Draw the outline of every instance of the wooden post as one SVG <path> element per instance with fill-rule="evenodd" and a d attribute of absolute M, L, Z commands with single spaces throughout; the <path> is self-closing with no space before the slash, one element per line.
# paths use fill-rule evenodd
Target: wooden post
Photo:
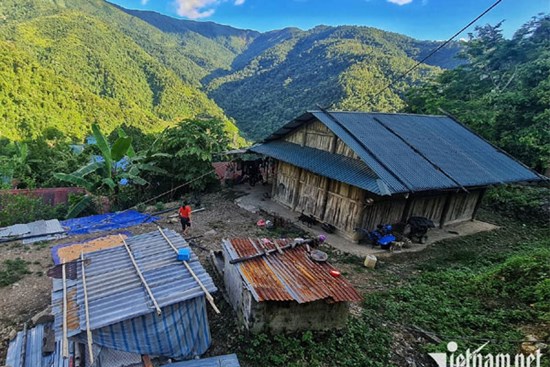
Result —
<path fill-rule="evenodd" d="M 447 194 L 440 219 L 440 221 L 439 228 L 443 228 L 444 224 L 445 224 L 447 215 L 450 208 L 450 204 L 452 200 L 455 193 L 452 192 Z"/>
<path fill-rule="evenodd" d="M 320 218 L 323 222 L 325 220 L 326 214 L 326 210 L 328 203 L 328 199 L 331 179 L 327 177 L 325 177 L 326 182 L 324 188 L 323 198 Z M 336 154 L 337 142 L 338 137 L 334 133 L 333 136 L 331 140 L 330 151 L 331 154 Z"/>
<path fill-rule="evenodd" d="M 295 211 L 299 202 L 300 193 L 301 187 L 301 182 L 303 171 L 305 170 L 300 168 L 299 174 L 297 179 L 297 183 L 295 189 L 292 202 L 292 210 Z"/>
<path fill-rule="evenodd" d="M 142 283 L 145 288 L 155 307 L 158 315 L 160 316 L 162 312 L 153 294 L 141 272 L 131 252 L 129 247 L 126 242 L 123 236 L 119 234 L 119 236 L 121 239 L 126 249 L 134 267 Z"/>
<path fill-rule="evenodd" d="M 90 321 L 89 314 L 88 297 L 86 281 L 85 270 L 84 252 L 81 250 L 81 261 L 82 281 L 84 296 L 85 314 L 86 326 L 87 340 L 88 352 L 90 359 L 90 364 L 94 364 L 94 358 L 93 354 L 92 341 L 93 341 L 92 334 L 90 328 Z"/>
<path fill-rule="evenodd" d="M 64 262 L 62 265 L 62 272 L 63 294 L 63 325 L 62 334 L 63 332 L 62 339 L 62 354 L 63 358 L 68 358 L 69 356 L 67 324 L 67 301 L 66 278 L 66 265 Z"/>
<path fill-rule="evenodd" d="M 408 196 L 406 199 L 406 201 L 401 220 L 404 223 L 406 223 L 408 219 L 410 210 L 411 209 L 412 201 L 415 199 L 411 196 L 413 195 L 408 194 Z"/>
<path fill-rule="evenodd" d="M 189 265 L 187 261 L 182 261 L 194 279 L 198 284 L 205 294 L 206 299 L 208 300 L 215 312 L 219 314 L 220 312 L 216 305 L 212 296 L 197 276 Z M 178 251 L 178 250 L 173 244 L 170 240 L 165 234 L 159 226 L 157 226 L 158 230 L 167 242 L 175 252 L 177 255 Z"/>
<path fill-rule="evenodd" d="M 480 206 L 481 206 L 482 200 L 486 191 L 486 189 L 484 188 L 480 190 L 478 199 L 477 200 L 476 204 L 473 211 L 471 220 L 474 221 L 477 214 L 477 212 Z"/>

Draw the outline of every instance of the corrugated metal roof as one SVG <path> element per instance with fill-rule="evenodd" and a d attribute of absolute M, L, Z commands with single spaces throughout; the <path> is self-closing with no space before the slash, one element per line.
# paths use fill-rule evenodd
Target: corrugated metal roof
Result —
<path fill-rule="evenodd" d="M 45 324 L 39 324 L 32 328 L 27 330 L 26 334 L 22 331 L 17 334 L 16 338 L 12 340 L 9 344 L 6 360 L 6 366 L 13 367 L 68 367 L 71 361 L 70 359 L 63 359 L 61 351 L 61 343 L 57 342 L 55 346 L 56 350 L 52 353 L 43 353 L 43 343 L 46 329 L 53 327 L 50 322 Z M 68 349 L 73 350 L 72 341 Z"/>
<path fill-rule="evenodd" d="M 17 224 L 0 229 L 0 241 L 23 239 L 23 243 L 26 244 L 66 237 L 67 236 L 63 233 L 65 230 L 57 219 L 50 220 L 41 220 L 25 224 Z M 31 238 L 25 238 L 27 237 L 33 237 Z"/>
<path fill-rule="evenodd" d="M 86 278 L 90 319 L 90 329 L 92 330 L 156 311 L 135 270 L 124 246 L 120 246 L 85 254 L 86 268 Z M 200 287 L 183 264 L 177 260 L 175 253 L 158 231 L 132 236 L 126 241 L 144 277 L 160 307 L 166 306 L 194 298 L 204 294 Z M 83 293 L 81 267 L 78 263 L 77 270 L 77 280 L 67 280 L 68 308 L 68 333 L 71 337 L 85 330 L 84 294 Z M 62 288 L 59 280 L 54 280 L 54 289 L 52 293 L 52 306 L 55 317 L 56 332 L 62 328 L 62 303 L 63 299 Z M 200 263 L 197 256 L 191 250 L 191 259 L 188 263 L 197 276 L 211 293 L 217 290 L 211 278 Z M 177 249 L 189 247 L 186 241 L 177 233 L 171 230 L 163 230 Z"/>
<path fill-rule="evenodd" d="M 375 176 L 386 184 L 391 194 L 443 189 L 455 189 L 463 187 L 482 186 L 504 183 L 542 180 L 540 176 L 486 141 L 450 117 L 406 114 L 310 111 L 285 125 L 255 149 L 269 151 L 262 146 L 269 146 L 294 129 L 315 118 L 322 122 L 349 146 L 373 172 Z M 309 156 L 300 160 L 314 159 Z M 366 189 L 377 194 L 381 193 Z"/>
<path fill-rule="evenodd" d="M 304 246 L 296 246 L 295 248 L 284 250 L 283 254 L 276 253 L 232 265 L 238 267 L 242 277 L 251 291 L 256 301 L 296 301 L 300 304 L 324 299 L 328 299 L 336 302 L 355 301 L 360 301 L 362 298 L 349 282 L 343 277 L 332 277 L 329 272 L 336 269 L 327 262 L 321 263 L 311 260 Z M 223 241 L 224 249 L 231 259 L 258 254 L 260 249 L 271 250 L 276 248 L 274 241 L 281 247 L 289 244 L 292 240 L 282 239 L 272 239 L 267 243 L 257 240 L 240 238 Z"/>
<path fill-rule="evenodd" d="M 268 144 L 262 144 L 251 147 L 250 150 L 256 153 L 263 154 L 308 170 L 315 173 L 362 188 L 369 191 L 382 195 L 388 190 L 383 183 L 379 180 L 371 169 L 362 161 L 340 155 L 332 154 L 328 152 L 309 147 L 303 147 L 297 144 L 281 141 L 274 141 Z"/>
<path fill-rule="evenodd" d="M 192 360 L 188 361 L 173 363 L 163 365 L 163 367 L 241 367 L 236 354 L 231 354 L 229 355 L 219 356 L 201 359 Z"/>

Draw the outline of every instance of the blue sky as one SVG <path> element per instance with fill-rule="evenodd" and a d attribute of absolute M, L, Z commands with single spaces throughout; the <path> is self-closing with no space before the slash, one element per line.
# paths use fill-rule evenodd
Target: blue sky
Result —
<path fill-rule="evenodd" d="M 265 31 L 287 27 L 297 27 L 303 29 L 310 29 L 317 25 L 364 25 L 405 34 L 420 39 L 445 40 L 497 0 L 109 0 L 126 8 L 156 11 L 174 17 L 204 21 L 212 21 L 241 28 Z M 550 0 L 503 0 L 499 5 L 479 21 L 477 25 L 493 24 L 505 19 L 503 29 L 506 37 L 510 37 L 519 27 L 533 16 L 541 12 L 550 13 Z M 471 28 L 459 37 L 466 37 Z"/>

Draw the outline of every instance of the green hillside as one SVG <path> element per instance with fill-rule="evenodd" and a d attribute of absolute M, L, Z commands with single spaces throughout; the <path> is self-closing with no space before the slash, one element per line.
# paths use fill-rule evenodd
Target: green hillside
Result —
<path fill-rule="evenodd" d="M 2 89 L 0 95 L 2 105 L 0 135 L 13 139 L 38 136 L 47 127 L 55 127 L 70 137 L 80 139 L 87 134 L 91 123 L 98 122 L 106 132 L 123 123 L 149 131 L 158 131 L 183 119 L 201 116 L 210 116 L 226 121 L 227 128 L 236 139 L 237 129 L 225 115 L 232 117 L 247 138 L 257 139 L 306 109 L 334 103 L 335 107 L 351 109 L 355 108 L 393 111 L 403 108 L 402 96 L 409 85 L 439 71 L 438 67 L 451 68 L 459 63 L 454 57 L 459 48 L 456 44 L 440 52 L 431 62 L 433 66 L 424 65 L 377 99 L 372 98 L 373 93 L 392 80 L 435 46 L 436 42 L 419 41 L 400 35 L 366 27 L 320 27 L 307 31 L 291 28 L 263 33 L 206 22 L 179 20 L 155 13 L 123 9 L 102 0 L 3 0 L 0 4 L 0 43 L 5 52 L 0 55 Z"/>
<path fill-rule="evenodd" d="M 416 57 L 421 57 L 427 46 L 407 37 L 366 27 L 326 27 L 322 26 L 306 32 L 295 29 L 287 29 L 258 37 L 245 52 L 234 61 L 235 71 L 211 80 L 207 86 L 209 94 L 226 113 L 237 121 L 239 127 L 251 139 L 261 138 L 277 127 L 305 110 L 334 103 L 336 108 L 388 111 L 398 111 L 405 105 L 401 97 L 409 86 L 437 72 L 439 68 L 426 65 L 418 68 L 404 80 L 375 99 L 371 98 L 375 93 L 413 65 Z"/>
<path fill-rule="evenodd" d="M 182 55 L 178 47 L 174 45 L 178 52 L 171 53 L 169 40 L 176 42 L 174 38 L 102 1 L 97 0 L 64 2 L 38 1 L 10 2 L 0 4 L 0 36 L 1 46 L 0 62 L 3 87 L 0 91 L 2 114 L 1 135 L 13 139 L 37 136 L 47 127 L 54 127 L 74 138 L 81 138 L 88 133 L 90 124 L 97 121 L 107 132 L 123 123 L 141 128 L 146 131 L 158 131 L 183 119 L 205 115 L 227 120 L 227 129 L 236 135 L 237 129 L 227 119 L 222 110 L 199 89 L 199 76 L 208 74 L 208 70 Z M 178 68 L 169 67 L 179 59 Z M 187 74 L 195 76 L 187 78 Z"/>

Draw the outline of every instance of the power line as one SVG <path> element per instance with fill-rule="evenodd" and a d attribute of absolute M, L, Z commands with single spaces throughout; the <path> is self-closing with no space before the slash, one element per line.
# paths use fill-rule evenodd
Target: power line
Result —
<path fill-rule="evenodd" d="M 443 43 L 437 47 L 421 60 L 399 76 L 376 93 L 372 98 L 376 98 L 387 89 L 397 82 L 404 78 L 407 74 L 414 70 L 441 49 L 447 45 L 455 38 L 465 30 L 476 22 L 486 14 L 498 5 L 503 0 L 498 0 L 492 5 L 462 28 Z M 369 101 L 367 100 L 358 107 L 358 110 L 365 105 Z"/>

